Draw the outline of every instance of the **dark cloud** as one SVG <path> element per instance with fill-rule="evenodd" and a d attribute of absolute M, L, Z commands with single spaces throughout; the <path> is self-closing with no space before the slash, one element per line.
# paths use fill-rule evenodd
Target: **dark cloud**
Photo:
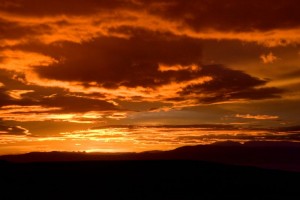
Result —
<path fill-rule="evenodd" d="M 103 11 L 104 10 L 111 10 L 119 8 L 127 8 L 136 7 L 132 0 L 114 0 L 110 1 L 104 0 L 75 0 L 77 1 L 69 0 L 54 0 L 50 1 L 46 0 L 4 0 L 4 3 L 2 3 L 2 7 L 0 4 L 0 9 L 11 13 L 27 15 L 35 16 L 54 15 L 61 15 L 65 14 L 74 15 L 79 15 L 90 14 Z"/>
<path fill-rule="evenodd" d="M 171 65 L 177 64 L 186 65 L 194 64 L 199 62 L 201 58 L 201 41 L 192 39 L 185 37 L 178 37 L 165 33 L 150 32 L 142 30 L 135 30 L 135 36 L 127 39 L 112 37 L 100 37 L 92 41 L 80 44 L 65 42 L 56 45 L 52 52 L 48 52 L 53 57 L 63 60 L 48 67 L 37 67 L 36 70 L 40 76 L 47 78 L 68 81 L 95 82 L 102 86 L 109 88 L 117 87 L 121 85 L 129 87 L 135 87 L 139 86 L 148 87 L 154 87 L 169 83 L 173 81 L 182 81 L 189 80 L 198 76 L 197 72 L 193 72 L 188 70 L 180 71 L 168 71 L 162 72 L 158 70 L 160 63 Z"/>
<path fill-rule="evenodd" d="M 197 30 L 212 28 L 219 30 L 248 31 L 257 30 L 269 30 L 281 28 L 283 29 L 288 28 L 298 28 L 300 21 L 299 11 L 300 7 L 298 0 L 288 0 L 284 1 L 280 0 L 263 0 L 265 1 L 255 0 L 250 1 L 230 0 L 222 1 L 216 0 L 201 0 L 197 1 L 175 0 L 170 1 L 166 0 L 161 1 L 153 0 L 151 1 L 146 1 L 152 13 L 156 14 L 168 19 L 182 21 L 184 24 Z"/>
<path fill-rule="evenodd" d="M 0 102 L 0 106 L 7 106 L 11 105 L 24 106 L 42 106 L 46 108 L 57 107 L 61 108 L 60 110 L 46 111 L 48 113 L 75 113 L 79 112 L 98 111 L 107 111 L 120 110 L 116 106 L 103 100 L 100 100 L 82 97 L 71 96 L 66 94 L 64 95 L 54 95 L 51 97 L 39 97 L 39 94 L 33 98 L 34 95 L 31 94 L 29 98 L 26 94 L 22 99 L 13 99 L 9 97 L 6 93 L 0 93 L 0 97 L 4 97 Z M 29 110 L 25 112 L 31 112 Z M 44 110 L 40 113 L 45 112 Z"/>
<path fill-rule="evenodd" d="M 251 99 L 256 100 L 272 98 L 278 98 L 283 91 L 282 89 L 271 87 L 263 87 L 268 81 L 250 75 L 242 71 L 231 69 L 222 65 L 201 65 L 201 58 L 202 42 L 200 40 L 176 36 L 166 33 L 153 32 L 140 29 L 131 29 L 127 27 L 123 27 L 120 29 L 111 30 L 126 33 L 130 32 L 132 37 L 128 39 L 112 37 L 100 37 L 94 40 L 80 44 L 68 42 L 62 42 L 53 44 L 50 48 L 43 49 L 44 53 L 59 60 L 59 62 L 47 67 L 41 67 L 37 66 L 35 70 L 41 77 L 51 79 L 66 81 L 77 81 L 81 82 L 83 86 L 88 87 L 90 82 L 96 82 L 98 86 L 109 88 L 116 88 L 119 86 L 125 86 L 134 88 L 140 86 L 147 88 L 153 88 L 174 82 L 179 82 L 192 80 L 196 78 L 207 77 L 212 77 L 214 80 L 199 84 L 192 84 L 187 86 L 178 93 L 178 97 L 171 97 L 166 100 L 173 101 L 182 101 L 192 95 L 198 95 L 205 94 L 199 101 L 203 103 L 212 103 L 237 99 Z M 174 65 L 191 65 L 195 64 L 200 66 L 200 70 L 160 71 L 159 64 Z"/>
<path fill-rule="evenodd" d="M 108 30 L 112 33 L 119 33 L 132 36 L 129 38 L 124 38 L 101 36 L 89 41 L 80 43 L 64 42 L 58 42 L 47 45 L 43 45 L 38 43 L 27 45 L 19 45 L 17 48 L 27 51 L 39 52 L 49 56 L 59 61 L 48 66 L 35 66 L 34 70 L 43 78 L 65 81 L 75 81 L 80 82 L 83 86 L 88 88 L 92 82 L 99 86 L 112 89 L 120 86 L 124 86 L 134 88 L 141 86 L 147 88 L 154 88 L 174 82 L 178 83 L 204 77 L 213 77 L 212 81 L 205 82 L 204 84 L 191 84 L 184 88 L 179 92 L 177 97 L 170 97 L 167 101 L 182 101 L 195 95 L 199 96 L 205 94 L 198 101 L 202 103 L 212 103 L 237 99 L 251 99 L 256 100 L 272 98 L 278 98 L 283 91 L 277 88 L 263 87 L 268 81 L 249 75 L 243 71 L 235 70 L 229 68 L 221 65 L 205 65 L 201 64 L 202 55 L 202 40 L 194 39 L 183 36 L 176 36 L 169 33 L 152 31 L 124 26 Z M 87 110 L 93 107 L 97 110 L 101 107 L 108 109 L 113 109 L 113 106 L 104 101 L 93 100 L 86 98 L 70 97 L 72 96 L 64 97 L 61 94 L 53 99 L 42 100 L 39 96 L 39 103 L 49 106 L 55 105 L 60 105 L 59 102 L 63 103 L 65 110 L 77 109 Z M 172 65 L 196 65 L 200 66 L 200 70 L 192 70 L 186 69 L 178 71 L 174 70 L 166 71 L 159 71 L 159 64 Z M 89 108 L 75 103 L 76 101 L 85 102 L 89 105 L 96 105 Z M 69 105 L 65 102 L 71 99 L 75 101 Z M 140 102 L 143 97 L 138 97 Z"/>
<path fill-rule="evenodd" d="M 74 93 L 70 93 L 62 89 L 57 88 L 34 86 L 18 87 L 10 86 L 10 88 L 4 87 L 0 87 L 0 107 L 3 106 L 17 105 L 18 106 L 42 106 L 48 108 L 55 107 L 59 107 L 62 109 L 60 110 L 47 111 L 47 113 L 70 113 L 77 112 L 100 111 L 106 111 L 119 110 L 119 108 L 113 104 L 100 99 L 92 99 L 96 97 L 103 98 L 102 94 L 94 94 L 77 96 L 78 94 Z M 13 98 L 9 95 L 9 91 L 13 89 L 23 89 L 32 90 L 32 92 L 28 93 L 22 95 L 20 99 Z M 29 110 L 25 112 L 31 112 Z"/>
<path fill-rule="evenodd" d="M 187 128 L 194 129 L 198 129 L 215 130 L 236 130 L 236 127 L 232 125 L 222 124 L 197 124 L 193 125 L 155 125 L 151 126 L 151 125 L 146 126 L 130 125 L 110 125 L 95 127 L 90 128 L 93 129 L 98 129 L 117 128 L 127 128 L 130 130 L 137 130 L 141 128 L 156 128 L 161 129 L 167 132 L 168 132 L 170 128 L 175 129 L 175 128 L 182 129 Z"/>
<path fill-rule="evenodd" d="M 282 127 L 280 127 L 274 130 L 278 131 L 291 132 L 300 132 L 300 125 L 295 125 L 297 126 Z"/>
<path fill-rule="evenodd" d="M 269 133 L 257 135 L 253 134 L 253 135 L 245 133 L 246 134 L 234 134 L 236 135 L 230 134 L 220 134 L 222 133 L 214 134 L 208 134 L 200 136 L 181 136 L 177 137 L 177 140 L 190 141 L 200 141 L 219 140 L 233 140 L 240 141 L 238 140 L 255 141 L 300 141 L 300 134 L 298 133 L 289 133 L 287 132 L 284 134 Z"/>
<path fill-rule="evenodd" d="M 295 70 L 292 72 L 282 74 L 279 78 L 284 79 L 295 78 L 299 78 L 300 76 L 300 70 L 298 69 L 296 70 Z"/>
<path fill-rule="evenodd" d="M 64 95 L 66 96 L 54 96 L 50 98 L 43 98 L 39 100 L 38 104 L 41 105 L 49 107 L 60 107 L 63 109 L 58 111 L 57 112 L 69 113 L 76 112 L 101 111 L 118 110 L 118 108 L 111 103 L 109 103 L 103 100 L 92 99 L 88 98 L 72 96 Z"/>
<path fill-rule="evenodd" d="M 7 105 L 11 103 L 12 101 L 11 97 L 7 94 L 5 89 L 0 87 L 0 106 Z"/>
<path fill-rule="evenodd" d="M 183 24 L 198 30 L 212 28 L 219 30 L 250 31 L 248 30 L 268 30 L 282 28 L 290 28 L 299 27 L 300 17 L 298 13 L 300 6 L 298 0 L 266 0 L 262 1 L 258 0 L 247 1 L 233 0 L 228 0 L 220 2 L 219 0 L 200 0 L 196 1 L 176 0 L 140 0 L 136 1 L 128 0 L 115 0 L 111 1 L 103 0 L 79 0 L 75 1 L 71 0 L 54 0 L 50 1 L 46 0 L 6 0 L 0 6 L 0 10 L 16 14 L 40 16 L 49 15 L 84 15 L 96 13 L 104 11 L 115 12 L 119 10 L 124 10 L 146 11 L 152 14 L 157 15 L 163 18 L 174 21 L 174 20 L 183 22 Z"/>
<path fill-rule="evenodd" d="M 27 135 L 29 134 L 28 130 L 20 126 L 9 126 L 0 124 L 0 135 Z"/>
<path fill-rule="evenodd" d="M 268 87 L 264 87 L 258 88 L 256 87 L 266 85 L 267 81 L 252 76 L 242 71 L 236 70 L 231 69 L 221 65 L 207 65 L 202 67 L 201 74 L 204 76 L 210 76 L 214 80 L 200 84 L 190 85 L 183 89 L 179 94 L 184 97 L 193 94 L 205 94 L 206 96 L 198 100 L 205 103 L 211 103 L 223 101 L 227 101 L 233 99 L 259 99 L 278 98 L 283 91 L 278 88 Z"/>
<path fill-rule="evenodd" d="M 40 25 L 22 25 L 16 22 L 14 22 L 3 20 L 0 17 L 0 39 L 15 39 L 22 38 L 31 37 L 35 35 L 49 33 L 52 31 L 50 27 L 46 24 Z"/>

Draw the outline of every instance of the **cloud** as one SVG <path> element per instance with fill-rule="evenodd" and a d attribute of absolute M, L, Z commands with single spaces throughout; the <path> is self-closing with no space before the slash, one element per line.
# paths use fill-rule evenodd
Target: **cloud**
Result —
<path fill-rule="evenodd" d="M 267 30 L 283 28 L 284 29 L 292 27 L 298 27 L 300 19 L 300 17 L 296 14 L 299 7 L 297 0 L 288 0 L 284 2 L 277 0 L 267 0 L 263 2 L 256 0 L 244 2 L 237 0 L 231 0 L 221 3 L 217 0 L 203 1 L 192 1 L 176 0 L 172 1 L 164 0 L 158 3 L 154 0 L 152 1 L 140 1 L 153 6 L 149 8 L 154 13 L 173 20 L 181 20 L 182 22 L 195 29 L 207 29 L 208 27 L 223 30 L 234 30 L 238 32 L 242 31 L 263 30 Z"/>
<path fill-rule="evenodd" d="M 167 0 L 158 1 L 154 0 L 141 0 L 137 1 L 125 0 L 117 0 L 108 2 L 104 0 L 94 1 L 96 0 L 80 0 L 75 2 L 71 0 L 60 1 L 54 0 L 50 2 L 46 0 L 27 0 L 25 1 L 19 0 L 9 1 L 5 1 L 0 8 L 3 12 L 7 12 L 20 15 L 41 17 L 42 16 L 73 15 L 89 15 L 108 11 L 127 10 L 136 11 L 140 10 L 155 15 L 157 15 L 164 19 L 171 20 L 177 20 L 195 29 L 204 29 L 211 28 L 223 30 L 247 31 L 256 30 L 269 30 L 283 28 L 298 27 L 298 23 L 300 19 L 298 15 L 298 0 L 289 0 L 285 1 L 275 0 L 267 0 L 263 2 L 257 0 L 244 2 L 237 0 L 230 0 L 221 4 L 218 0 L 203 1 Z"/>
<path fill-rule="evenodd" d="M 115 114 L 118 110 L 120 114 L 122 113 L 118 107 L 111 103 L 101 100 L 78 97 L 68 96 L 55 96 L 34 99 L 16 99 L 2 103 L 7 105 L 1 106 L 0 114 L 0 118 L 6 121 L 10 120 L 15 121 L 45 121 L 49 120 L 54 121 L 64 121 L 78 123 L 92 123 L 101 121 L 103 117 L 108 117 L 113 116 L 117 118 L 122 116 Z"/>
<path fill-rule="evenodd" d="M 48 67 L 36 67 L 35 71 L 43 78 L 69 81 L 96 82 L 101 86 L 108 88 L 115 88 L 121 85 L 128 87 L 135 87 L 139 86 L 146 87 L 154 87 L 169 83 L 174 80 L 177 81 L 185 81 L 197 76 L 197 73 L 187 70 L 179 72 L 173 71 L 158 71 L 159 63 L 171 65 L 175 64 L 184 65 L 191 65 L 200 60 L 201 56 L 201 42 L 196 40 L 191 39 L 184 37 L 177 37 L 172 35 L 147 32 L 142 31 L 140 34 L 138 31 L 136 36 L 129 39 L 125 39 L 113 37 L 100 37 L 89 42 L 81 44 L 69 43 L 60 43 L 61 48 L 56 48 L 55 53 L 63 58 L 63 61 Z M 184 53 L 189 51 L 189 54 Z"/>
<path fill-rule="evenodd" d="M 260 57 L 261 59 L 264 64 L 271 64 L 275 62 L 275 61 L 279 58 L 272 54 L 274 53 L 270 52 L 269 54 L 262 54 Z"/>
<path fill-rule="evenodd" d="M 295 69 L 297 70 L 294 70 L 291 72 L 280 74 L 282 75 L 278 78 L 285 79 L 290 79 L 299 78 L 300 76 L 300 69 Z"/>
<path fill-rule="evenodd" d="M 110 111 L 84 111 L 80 112 L 76 111 L 68 112 L 64 111 L 62 108 L 58 107 L 31 106 L 25 106 L 12 105 L 8 106 L 2 106 L 0 112 L 1 120 L 6 121 L 29 122 L 40 122 L 44 121 L 65 122 L 77 123 L 88 124 L 93 123 L 102 122 L 104 118 L 110 118 L 119 119 L 125 116 L 125 113 Z"/>
<path fill-rule="evenodd" d="M 13 125 L 21 125 L 42 136 L 46 132 L 57 136 L 59 130 L 70 131 L 81 129 L 77 134 L 83 134 L 82 127 L 87 128 L 89 124 L 114 123 L 155 124 L 159 123 L 176 124 L 224 122 L 228 123 L 249 121 L 249 125 L 258 125 L 267 126 L 285 122 L 291 125 L 297 124 L 298 90 L 299 86 L 298 53 L 297 45 L 300 41 L 300 30 L 299 3 L 295 0 L 281 0 L 252 1 L 228 0 L 222 3 L 218 0 L 187 1 L 183 0 L 116 0 L 112 1 L 102 0 L 51 0 L 1 0 L 0 8 L 0 119 L 16 132 L 23 132 Z M 114 143 L 125 141 L 124 146 L 135 146 L 134 141 L 141 141 L 142 148 L 145 143 L 167 147 L 185 144 L 194 144 L 210 138 L 205 136 L 203 140 L 191 139 L 178 139 L 177 136 L 199 136 L 200 127 L 188 132 L 183 128 L 173 136 L 167 132 L 167 127 L 162 134 L 156 128 L 150 129 L 153 133 L 146 133 L 148 127 L 140 131 L 135 137 L 128 131 Z M 64 135 L 61 139 L 70 142 L 76 131 Z M 90 145 L 88 136 L 97 141 L 97 133 L 92 131 L 84 140 Z M 50 123 L 53 129 L 44 131 L 39 128 Z M 262 68 L 263 63 L 270 64 L 271 69 Z M 265 113 L 265 115 L 253 114 L 252 109 L 258 109 L 256 113 Z M 282 121 L 278 122 L 276 116 L 271 114 L 276 112 Z M 228 132 L 218 139 L 235 138 L 226 136 Z M 102 142 L 110 139 L 107 132 Z M 218 132 L 210 141 L 217 140 Z M 14 134 L 7 142 L 17 138 Z M 252 139 L 240 135 L 240 139 Z M 99 143 L 93 143 L 98 149 Z"/>
<path fill-rule="evenodd" d="M 0 135 L 18 135 L 16 136 L 21 135 L 30 135 L 29 130 L 26 129 L 20 126 L 11 126 L 1 125 L 0 123 Z"/>
<path fill-rule="evenodd" d="M 165 65 L 159 65 L 158 71 L 164 72 L 167 71 L 182 71 L 186 70 L 193 71 L 198 71 L 200 69 L 199 66 L 195 65 L 186 65 L 188 66 L 176 65 L 171 66 Z"/>
<path fill-rule="evenodd" d="M 273 98 L 278 98 L 283 91 L 281 89 L 268 87 L 260 87 L 265 85 L 267 81 L 252 76 L 242 71 L 236 70 L 231 69 L 221 65 L 205 65 L 207 66 L 202 66 L 201 71 L 202 75 L 210 76 L 213 80 L 199 85 L 197 84 L 193 84 L 186 87 L 178 93 L 182 96 L 194 96 L 198 97 L 199 101 L 203 103 L 208 103 L 225 102 L 223 101 L 250 99 L 255 100 Z"/>
<path fill-rule="evenodd" d="M 25 75 L 24 83 L 38 85 L 45 87 L 60 87 L 74 93 L 84 93 L 83 97 L 75 96 L 72 102 L 70 96 L 66 97 L 59 96 L 48 99 L 38 99 L 41 103 L 37 105 L 51 106 L 61 103 L 64 110 L 68 112 L 72 110 L 77 111 L 97 110 L 101 107 L 108 109 L 117 109 L 109 106 L 109 101 L 118 99 L 128 101 L 159 101 L 167 103 L 172 103 L 174 107 L 194 106 L 203 103 L 214 103 L 249 99 L 258 100 L 281 97 L 283 90 L 273 87 L 264 87 L 268 81 L 250 75 L 245 72 L 231 69 L 222 65 L 208 65 L 202 64 L 202 41 L 197 39 L 174 35 L 169 33 L 155 32 L 142 29 L 133 29 L 127 27 L 121 31 L 129 31 L 132 36 L 128 38 L 101 36 L 90 41 L 80 43 L 70 42 L 59 42 L 48 45 L 41 44 L 20 46 L 23 50 L 16 52 L 16 59 L 11 57 L 13 51 L 4 51 L 6 56 L 0 65 L 7 70 L 13 70 Z M 85 107 L 81 104 L 73 105 L 78 101 L 85 102 L 89 101 L 90 105 L 96 105 L 96 100 L 86 95 L 102 96 L 97 101 L 99 107 L 94 109 L 90 106 Z M 70 105 L 62 103 L 71 100 Z M 54 101 L 57 97 L 61 100 Z M 23 66 L 18 69 L 18 65 Z M 40 53 L 32 53 L 36 51 Z"/>
<path fill-rule="evenodd" d="M 12 98 L 8 95 L 6 89 L 5 90 L 2 86 L 0 89 L 0 106 L 10 104 L 12 102 Z"/>
<path fill-rule="evenodd" d="M 61 112 L 67 113 L 78 112 L 99 111 L 111 111 L 118 110 L 118 108 L 112 103 L 107 102 L 103 100 L 93 99 L 81 97 L 71 96 L 66 95 L 64 96 L 57 96 L 55 95 L 51 97 L 46 97 L 42 98 L 39 100 L 39 104 L 44 106 L 51 107 L 55 107 L 59 106 L 61 109 L 60 113 Z"/>
<path fill-rule="evenodd" d="M 48 44 L 59 41 L 70 41 L 79 43 L 97 38 L 101 35 L 125 37 L 131 37 L 130 31 L 120 31 L 123 27 L 142 28 L 152 31 L 169 32 L 175 35 L 184 36 L 201 39 L 213 39 L 238 40 L 250 42 L 256 42 L 268 46 L 287 45 L 293 43 L 299 43 L 300 39 L 299 35 L 300 31 L 299 27 L 298 4 L 297 0 L 288 0 L 284 2 L 279 0 L 273 1 L 269 0 L 262 2 L 258 2 L 258 0 L 247 2 L 242 2 L 238 0 L 231 0 L 221 4 L 218 0 L 206 1 L 165 0 L 158 2 L 156 0 L 144 1 L 117 0 L 109 2 L 102 0 L 98 1 L 90 0 L 85 1 L 81 0 L 75 2 L 70 0 L 63 1 L 55 0 L 49 2 L 45 0 L 27 0 L 29 1 L 16 0 L 2 5 L 16 5 L 14 6 L 4 6 L 0 7 L 3 27 L 2 34 L 2 45 L 13 46 L 17 44 L 29 42 L 36 40 Z"/>
<path fill-rule="evenodd" d="M 256 41 L 259 43 L 269 46 L 285 45 L 294 42 L 299 42 L 299 38 L 293 36 L 292 32 L 298 32 L 300 19 L 297 14 L 299 6 L 297 0 L 288 0 L 284 2 L 277 0 L 269 0 L 262 2 L 257 0 L 251 1 L 247 1 L 231 0 L 221 3 L 217 0 L 207 1 L 192 1 L 178 0 L 170 1 L 166 0 L 158 2 L 154 0 L 152 1 L 140 1 L 149 7 L 150 13 L 160 16 L 165 20 L 175 21 L 180 25 L 181 29 L 191 29 L 200 36 L 203 32 L 202 37 L 208 38 L 210 32 L 211 38 L 228 39 L 235 39 L 247 41 Z"/>
<path fill-rule="evenodd" d="M 300 125 L 296 125 L 296 126 L 285 127 L 281 127 L 277 129 L 277 131 L 284 132 L 300 132 Z"/>
<path fill-rule="evenodd" d="M 48 56 L 46 56 L 40 53 L 32 52 L 28 51 L 10 50 L 2 50 L 4 51 L 0 51 L 2 60 L 0 60 L 0 69 L 2 69 L 16 72 L 20 72 L 29 71 L 27 74 L 28 75 L 31 69 L 32 66 L 36 65 L 43 66 L 47 66 L 51 64 L 52 63 L 57 62 L 56 60 Z"/>
<path fill-rule="evenodd" d="M 270 115 L 259 115 L 243 114 L 236 114 L 235 117 L 240 118 L 249 119 L 264 120 L 272 120 L 279 119 L 279 117 L 278 116 Z"/>
<path fill-rule="evenodd" d="M 250 141 L 280 141 L 299 142 L 300 140 L 300 134 L 293 134 L 287 133 L 289 132 L 279 134 L 277 133 L 274 134 L 266 132 L 265 133 L 257 131 L 258 132 L 250 132 L 246 134 L 241 132 L 236 134 L 225 133 L 211 134 L 207 134 L 200 136 L 180 136 L 176 139 L 183 141 L 187 143 L 191 142 L 195 142 L 195 143 L 203 141 L 237 141 L 241 142 Z"/>
<path fill-rule="evenodd" d="M 45 48 L 44 52 L 46 57 L 52 57 L 57 60 L 60 55 L 63 58 L 58 62 L 54 62 L 46 66 L 34 65 L 31 69 L 41 80 L 45 79 L 47 84 L 52 80 L 61 82 L 62 87 L 68 88 L 72 90 L 69 83 L 76 83 L 72 85 L 78 87 L 77 92 L 85 90 L 88 93 L 94 91 L 103 95 L 108 99 L 125 98 L 128 100 L 139 99 L 139 101 L 148 100 L 174 100 L 191 101 L 186 103 L 190 105 L 196 105 L 197 101 L 203 103 L 209 103 L 222 102 L 232 100 L 258 99 L 278 98 L 283 91 L 274 87 L 263 87 L 268 81 L 255 77 L 249 75 L 243 71 L 235 70 L 229 68 L 221 65 L 205 65 L 201 64 L 202 42 L 194 39 L 172 35 L 165 33 L 150 32 L 134 28 L 135 36 L 130 38 L 107 37 L 103 36 L 91 41 L 80 44 L 64 42 Z M 37 81 L 36 84 L 44 84 L 42 82 Z M 57 86 L 61 85 L 53 83 Z"/>
<path fill-rule="evenodd" d="M 0 8 L 4 11 L 16 14 L 21 14 L 27 16 L 32 16 L 65 15 L 63 14 L 70 15 L 82 15 L 91 14 L 107 10 L 113 10 L 121 8 L 123 9 L 130 8 L 136 6 L 131 0 L 116 0 L 107 2 L 106 0 L 79 0 L 74 2 L 73 0 L 66 0 L 62 1 L 58 0 L 54 0 L 50 2 L 46 0 L 28 0 L 24 1 L 20 0 L 8 0 L 1 4 L 7 6 L 0 6 Z M 42 8 L 41 5 L 45 5 Z"/>
<path fill-rule="evenodd" d="M 22 39 L 27 38 L 33 35 L 42 34 L 50 30 L 50 29 L 51 28 L 46 25 L 39 24 L 33 25 L 23 25 L 19 23 L 16 21 L 11 21 L 1 18 L 0 21 L 0 39 L 6 39 L 12 41 L 22 38 Z M 2 43 L 0 46 L 4 46 Z"/>
<path fill-rule="evenodd" d="M 10 97 L 14 99 L 22 99 L 22 95 L 32 92 L 35 92 L 32 90 L 10 90 L 7 92 Z"/>
<path fill-rule="evenodd" d="M 206 125 L 200 125 L 192 126 L 194 125 L 186 126 L 188 125 L 178 126 L 175 125 L 171 126 L 110 126 L 96 127 L 88 129 L 61 133 L 61 138 L 71 139 L 77 142 L 89 140 L 91 144 L 97 145 L 91 142 L 100 142 L 105 144 L 109 141 L 110 145 L 118 147 L 122 146 L 123 144 L 132 145 L 139 151 L 142 149 L 172 149 L 172 148 L 184 145 L 205 144 L 209 144 L 222 141 L 235 141 L 239 142 L 256 141 L 291 141 L 300 142 L 300 136 L 298 133 L 282 132 L 278 132 L 273 130 L 245 129 L 238 129 L 234 126 L 222 125 L 212 125 L 208 124 Z"/>
<path fill-rule="evenodd" d="M 66 121 L 78 123 L 92 123 L 102 121 L 101 117 L 111 116 L 117 112 L 122 112 L 116 103 L 112 101 L 111 102 L 101 99 L 103 98 L 100 94 L 81 95 L 74 93 L 70 93 L 64 89 L 54 88 L 49 88 L 37 86 L 25 85 L 18 85 L 14 86 L 13 84 L 8 82 L 8 86 L 11 88 L 16 87 L 22 87 L 25 89 L 19 90 L 14 89 L 10 90 L 5 86 L 0 88 L 0 119 L 7 121 L 50 121 Z"/>

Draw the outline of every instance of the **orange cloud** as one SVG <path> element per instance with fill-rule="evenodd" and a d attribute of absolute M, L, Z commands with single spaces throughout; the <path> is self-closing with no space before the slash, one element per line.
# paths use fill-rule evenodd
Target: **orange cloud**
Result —
<path fill-rule="evenodd" d="M 275 62 L 275 61 L 279 58 L 274 55 L 273 54 L 271 51 L 269 54 L 262 54 L 260 57 L 264 64 L 270 64 Z"/>
<path fill-rule="evenodd" d="M 2 106 L 0 112 L 1 119 L 5 121 L 16 121 L 20 122 L 41 121 L 60 121 L 76 123 L 92 123 L 99 122 L 105 116 L 109 117 L 114 116 L 113 118 L 117 118 L 122 116 L 113 113 L 107 112 L 92 111 L 88 112 L 78 113 L 54 113 L 62 110 L 62 108 L 56 107 L 31 106 L 24 106 L 12 105 L 10 106 Z"/>
<path fill-rule="evenodd" d="M 272 120 L 280 118 L 278 117 L 280 116 L 266 115 L 256 115 L 246 114 L 244 115 L 240 114 L 236 114 L 235 117 L 240 118 L 249 119 L 264 120 Z"/>
<path fill-rule="evenodd" d="M 27 130 L 27 129 L 20 126 L 9 126 L 1 125 L 0 123 L 0 132 L 1 138 L 0 142 L 1 144 L 2 136 L 5 135 L 10 135 L 19 136 L 30 135 L 29 130 Z"/>
<path fill-rule="evenodd" d="M 1 17 L 6 28 L 1 43 L 2 46 L 12 46 L 29 43 L 33 40 L 48 44 L 54 43 L 60 41 L 69 41 L 80 43 L 92 40 L 100 36 L 113 36 L 123 38 L 129 38 L 132 36 L 130 31 L 126 31 L 126 27 L 139 28 L 152 31 L 161 32 L 168 32 L 178 36 L 186 36 L 199 39 L 236 40 L 248 42 L 255 42 L 267 46 L 279 46 L 297 43 L 300 41 L 297 13 L 294 9 L 298 3 L 294 0 L 290 0 L 281 7 L 272 2 L 264 3 L 258 10 L 256 1 L 245 3 L 241 3 L 235 0 L 231 2 L 231 6 L 226 6 L 221 8 L 219 2 L 215 0 L 210 3 L 202 2 L 184 2 L 181 0 L 172 1 L 172 3 L 163 1 L 159 3 L 150 1 L 142 1 L 137 4 L 130 1 L 118 1 L 105 5 L 102 1 L 98 3 L 94 2 L 78 1 L 75 6 L 73 2 L 60 2 L 53 0 L 53 5 L 43 1 L 33 3 L 42 6 L 49 5 L 49 8 L 34 10 L 30 5 L 32 1 L 18 2 L 19 7 L 15 8 L 3 7 L 0 10 Z M 258 15 L 246 14 L 249 10 L 253 10 Z M 236 12 L 235 9 L 240 10 L 245 8 L 245 12 Z M 221 9 L 222 12 L 215 13 L 215 9 Z M 74 9 L 70 9 L 68 3 L 71 3 Z M 266 15 L 273 16 L 268 18 Z M 9 24 L 15 24 L 11 27 Z M 247 8 L 244 4 L 248 4 Z"/>
<path fill-rule="evenodd" d="M 41 66 L 47 66 L 56 62 L 56 60 L 48 56 L 43 55 L 43 54 L 32 52 L 28 52 L 16 50 L 3 50 L 1 51 L 0 51 L 2 59 L 3 59 L 0 63 L 0 69 L 2 69 L 19 72 L 23 72 L 27 70 L 31 70 L 31 67 L 36 65 Z"/>
<path fill-rule="evenodd" d="M 22 95 L 25 94 L 30 93 L 35 91 L 31 90 L 10 90 L 6 92 L 8 93 L 8 95 L 13 98 L 16 99 L 22 99 Z"/>
<path fill-rule="evenodd" d="M 40 151 L 84 151 L 91 152 L 96 151 L 131 152 L 136 151 L 136 152 L 152 150 L 168 150 L 185 145 L 206 144 L 223 141 L 233 141 L 242 142 L 259 140 L 260 141 L 295 141 L 299 142 L 299 134 L 282 130 L 280 132 L 274 131 L 244 129 L 237 129 L 232 126 L 220 125 L 200 125 L 198 126 L 118 126 L 98 127 L 82 130 L 61 133 L 56 136 L 32 137 L 25 135 L 1 135 L 0 146 L 0 154 L 13 153 L 22 153 L 29 152 L 33 149 Z"/>
<path fill-rule="evenodd" d="M 158 71 L 164 72 L 169 71 L 185 71 L 183 70 L 197 71 L 199 70 L 199 66 L 197 65 L 190 65 L 186 66 L 178 65 L 166 65 L 160 64 L 162 65 L 159 65 Z"/>

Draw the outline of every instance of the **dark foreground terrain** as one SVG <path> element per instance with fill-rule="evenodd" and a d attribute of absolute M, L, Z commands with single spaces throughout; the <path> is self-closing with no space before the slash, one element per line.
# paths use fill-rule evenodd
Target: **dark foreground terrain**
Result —
<path fill-rule="evenodd" d="M 1 163 L 0 171 L 1 193 L 1 199 L 115 199 L 201 199 L 201 197 L 217 197 L 234 196 L 246 198 L 261 199 L 261 197 L 291 197 L 300 196 L 299 189 L 300 174 L 290 172 L 217 164 L 195 161 L 101 161 L 34 163 L 22 163 L 17 164 L 7 163 Z"/>
<path fill-rule="evenodd" d="M 64 153 L 55 152 L 49 153 L 33 153 L 15 156 L 0 156 L 0 200 L 13 199 L 149 199 L 153 200 L 160 199 L 200 199 L 234 197 L 241 199 L 267 199 L 279 197 L 285 199 L 299 199 L 300 195 L 299 184 L 300 174 L 298 166 L 299 156 L 299 148 L 297 144 L 272 144 L 267 148 L 266 144 L 254 144 L 243 146 L 228 143 L 214 146 L 207 146 L 185 147 L 166 152 L 150 152 L 138 154 L 133 153 L 123 154 L 102 154 Z"/>

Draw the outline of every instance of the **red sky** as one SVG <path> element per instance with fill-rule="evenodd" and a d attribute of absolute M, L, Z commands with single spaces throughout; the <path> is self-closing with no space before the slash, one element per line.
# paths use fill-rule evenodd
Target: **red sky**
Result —
<path fill-rule="evenodd" d="M 188 144 L 207 143 L 220 140 L 255 140 L 258 134 L 260 139 L 299 141 L 300 112 L 299 108 L 300 92 L 300 3 L 295 0 L 254 0 L 250 1 L 230 0 L 201 0 L 197 1 L 175 0 L 50 0 L 0 0 L 0 154 L 33 151 L 68 150 L 107 151 L 139 151 L 151 149 L 167 149 Z M 192 124 L 198 126 L 178 127 Z"/>

